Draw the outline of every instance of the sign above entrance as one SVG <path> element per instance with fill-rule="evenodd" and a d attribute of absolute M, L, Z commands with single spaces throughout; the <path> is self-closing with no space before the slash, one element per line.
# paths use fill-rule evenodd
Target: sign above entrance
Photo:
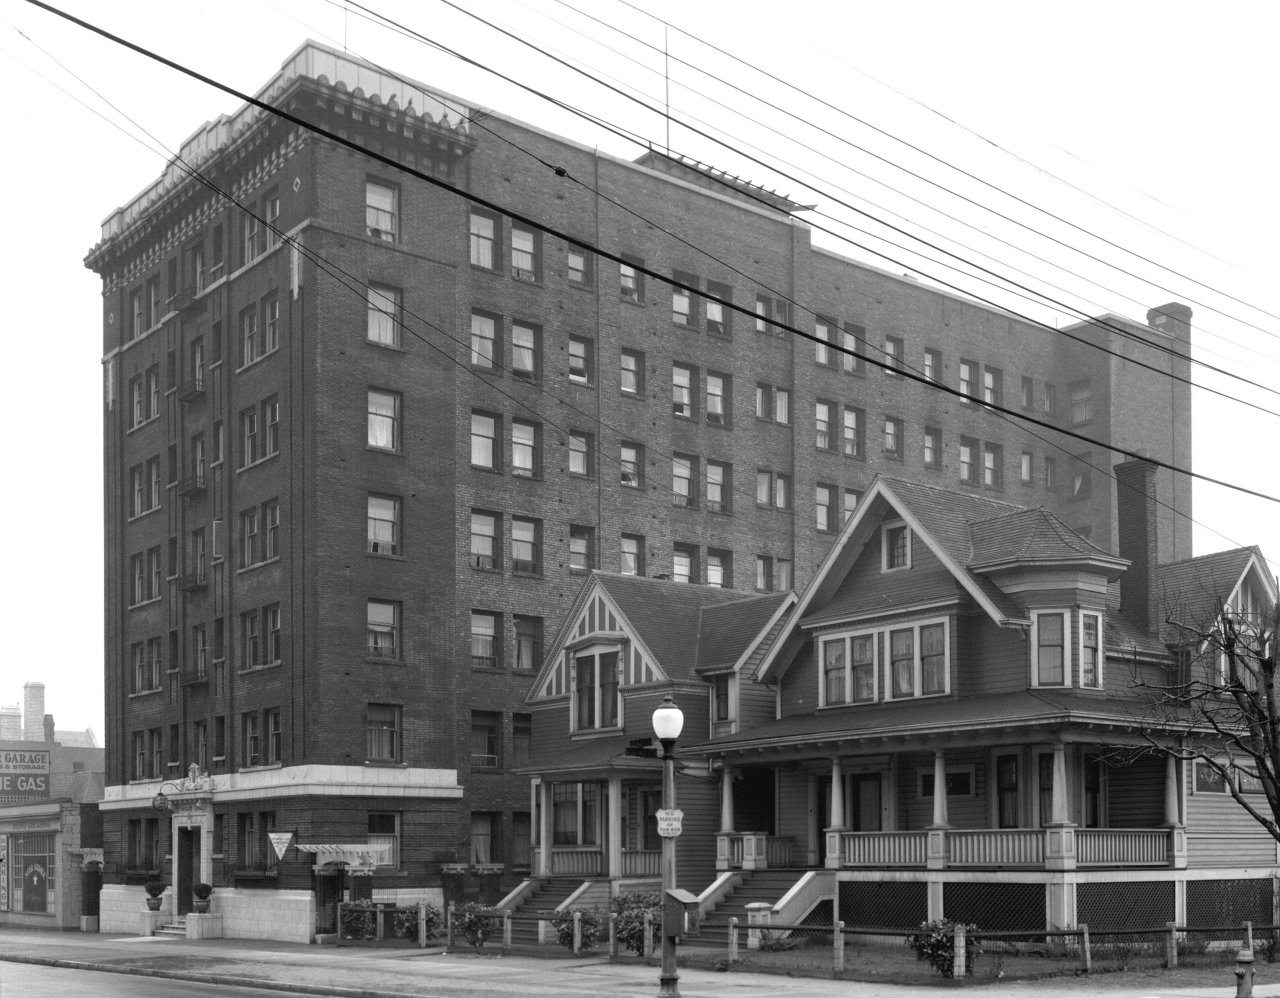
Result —
<path fill-rule="evenodd" d="M 278 860 L 283 859 L 284 854 L 288 849 L 294 832 L 269 832 L 268 837 L 274 849 Z"/>
<path fill-rule="evenodd" d="M 50 762 L 51 754 L 49 750 L 24 750 L 6 750 L 0 753 L 0 795 L 8 798 L 47 799 L 50 795 Z"/>
<path fill-rule="evenodd" d="M 667 838 L 679 837 L 682 833 L 682 827 L 683 811 L 679 809 L 660 809 L 656 811 L 657 825 L 657 830 L 660 837 Z"/>

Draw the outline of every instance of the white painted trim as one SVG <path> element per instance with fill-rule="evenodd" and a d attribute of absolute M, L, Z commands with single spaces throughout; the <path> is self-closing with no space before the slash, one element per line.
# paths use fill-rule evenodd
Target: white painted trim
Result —
<path fill-rule="evenodd" d="M 1075 685 L 1081 689 L 1103 689 L 1105 684 L 1104 668 L 1106 656 L 1103 649 L 1104 641 L 1104 619 L 1101 611 L 1080 608 L 1077 612 L 1078 621 L 1076 651 Z M 1097 621 L 1096 635 L 1097 641 L 1096 652 L 1096 683 L 1087 685 L 1083 682 L 1085 617 L 1094 617 Z"/>
<path fill-rule="evenodd" d="M 1068 689 L 1074 685 L 1073 643 L 1070 638 L 1073 624 L 1073 610 L 1069 607 L 1046 608 L 1031 611 L 1031 625 L 1029 635 L 1029 684 L 1031 688 Z M 1063 660 L 1062 666 L 1063 678 L 1061 683 L 1041 683 L 1039 676 L 1038 649 L 1038 635 L 1040 618 L 1046 616 L 1061 616 L 1063 620 L 1062 646 Z"/>
<path fill-rule="evenodd" d="M 910 526 L 901 518 L 886 519 L 881 522 L 879 531 L 881 552 L 881 574 L 910 570 L 912 566 L 912 546 L 913 532 Z M 889 532 L 901 528 L 905 529 L 906 561 L 904 565 L 894 566 L 889 566 Z"/>

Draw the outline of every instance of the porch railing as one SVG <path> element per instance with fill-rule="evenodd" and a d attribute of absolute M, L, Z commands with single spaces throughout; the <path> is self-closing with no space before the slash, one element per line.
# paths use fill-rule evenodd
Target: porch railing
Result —
<path fill-rule="evenodd" d="M 647 850 L 645 851 L 623 851 L 622 856 L 622 875 L 629 877 L 658 877 L 661 873 L 661 850 Z"/>
<path fill-rule="evenodd" d="M 1078 829 L 1075 834 L 1079 866 L 1168 866 L 1170 834 L 1167 829 Z"/>
<path fill-rule="evenodd" d="M 771 836 L 756 832 L 720 832 L 717 836 L 717 869 L 755 869 L 771 867 L 778 868 L 794 866 L 798 863 L 795 839 L 789 836 Z"/>
<path fill-rule="evenodd" d="M 914 866 L 925 867 L 927 857 L 927 831 L 909 831 L 905 832 L 844 832 L 842 838 L 844 865 L 851 866 L 879 867 L 884 866 L 907 867 Z"/>
<path fill-rule="evenodd" d="M 766 841 L 766 860 L 769 867 L 787 867 L 795 865 L 795 839 L 788 836 L 767 836 Z"/>
<path fill-rule="evenodd" d="M 557 876 L 598 876 L 604 872 L 602 849 L 596 848 L 552 848 L 551 874 Z"/>
<path fill-rule="evenodd" d="M 1043 867 L 1045 860 L 1045 832 L 1041 829 L 991 829 L 975 830 L 949 829 L 946 834 L 950 866 L 1002 866 Z"/>

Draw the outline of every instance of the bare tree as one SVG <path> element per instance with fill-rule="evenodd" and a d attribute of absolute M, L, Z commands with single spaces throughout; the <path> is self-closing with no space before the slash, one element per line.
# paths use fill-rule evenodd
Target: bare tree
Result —
<path fill-rule="evenodd" d="M 1167 683 L 1135 678 L 1136 685 L 1148 694 L 1141 728 L 1147 747 L 1143 750 L 1200 764 L 1221 779 L 1224 790 L 1275 839 L 1280 840 L 1280 695 L 1276 685 L 1276 636 L 1280 627 L 1280 605 L 1261 610 L 1233 608 L 1219 599 L 1213 620 L 1190 622 L 1171 617 L 1167 622 L 1179 633 L 1177 667 Z"/>

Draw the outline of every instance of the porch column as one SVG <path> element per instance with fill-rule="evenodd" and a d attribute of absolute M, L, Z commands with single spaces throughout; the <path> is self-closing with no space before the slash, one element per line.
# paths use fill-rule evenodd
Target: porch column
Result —
<path fill-rule="evenodd" d="M 1054 744 L 1050 820 L 1046 828 L 1045 856 L 1046 868 L 1053 870 L 1075 870 L 1077 861 L 1075 834 L 1076 826 L 1069 821 L 1066 771 L 1065 744 L 1060 741 Z"/>
<path fill-rule="evenodd" d="M 538 866 L 537 875 L 541 877 L 550 877 L 552 872 L 553 817 L 552 813 L 553 797 L 552 791 L 553 785 L 549 780 L 543 779 L 539 788 L 541 797 L 540 816 Z"/>
<path fill-rule="evenodd" d="M 826 833 L 827 844 L 825 866 L 832 869 L 839 869 L 842 864 L 842 833 L 844 829 L 844 819 L 845 809 L 842 765 L 839 758 L 832 758 L 832 770 L 830 794 L 829 824 Z"/>
<path fill-rule="evenodd" d="M 944 750 L 935 750 L 933 782 L 933 820 L 928 829 L 927 838 L 927 856 L 926 860 L 928 869 L 946 869 L 948 859 L 947 830 L 949 826 L 946 786 L 946 764 Z"/>
<path fill-rule="evenodd" d="M 1187 865 L 1187 848 L 1185 828 L 1180 818 L 1180 782 L 1178 778 L 1178 760 L 1172 755 L 1166 755 L 1164 798 L 1165 823 L 1169 829 L 1169 842 L 1168 846 L 1169 864 L 1172 868 L 1185 869 Z"/>
<path fill-rule="evenodd" d="M 607 851 L 607 875 L 612 880 L 622 876 L 623 831 L 624 827 L 623 817 L 621 777 L 610 777 L 607 786 L 607 828 L 606 833 Z"/>
<path fill-rule="evenodd" d="M 732 788 L 732 769 L 722 758 L 720 796 L 720 829 L 717 835 L 716 860 L 716 871 L 724 871 L 733 868 L 733 844 L 734 818 Z"/>

